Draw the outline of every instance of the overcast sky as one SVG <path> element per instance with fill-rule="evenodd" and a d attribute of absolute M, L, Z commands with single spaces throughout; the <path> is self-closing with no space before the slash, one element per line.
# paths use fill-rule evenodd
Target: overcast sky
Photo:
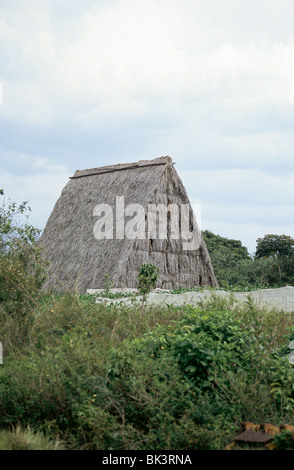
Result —
<path fill-rule="evenodd" d="M 32 209 L 30 221 L 42 230 L 61 191 L 75 170 L 170 155 L 193 203 L 201 205 L 202 227 L 222 236 L 241 240 L 251 253 L 255 251 L 256 239 L 268 233 L 294 235 L 294 0 L 6 0 L 0 0 L 0 94 L 2 98 L 0 109 L 0 186 L 11 199 L 20 202 L 27 199 Z"/>

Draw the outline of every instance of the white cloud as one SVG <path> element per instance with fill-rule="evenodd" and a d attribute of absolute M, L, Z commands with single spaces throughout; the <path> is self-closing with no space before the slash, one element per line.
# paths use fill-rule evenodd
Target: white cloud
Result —
<path fill-rule="evenodd" d="M 250 252 L 254 252 L 256 239 L 268 233 L 286 234 L 294 237 L 294 208 L 293 204 L 294 196 L 294 172 L 279 177 L 257 170 L 230 170 L 181 171 L 180 175 L 186 186 L 191 202 L 201 204 L 202 224 L 203 230 L 207 229 L 226 237 L 242 240 L 243 244 L 248 247 Z"/>
<path fill-rule="evenodd" d="M 4 156 L 9 160 L 9 164 L 5 170 L 2 163 L 0 182 L 1 187 L 4 191 L 6 198 L 19 204 L 26 200 L 32 210 L 29 220 L 29 222 L 39 228 L 43 229 L 56 201 L 60 195 L 63 188 L 68 181 L 69 173 L 69 169 L 62 165 L 57 165 L 51 164 L 49 160 L 43 157 L 37 157 L 22 153 L 10 152 Z M 16 171 L 16 169 L 23 169 L 23 171 Z"/>
<path fill-rule="evenodd" d="M 29 223 L 41 229 L 43 229 L 51 212 L 53 209 L 55 203 L 59 197 L 63 188 L 68 180 L 68 172 L 64 173 L 48 173 L 42 172 L 24 176 L 14 176 L 13 174 L 2 172 L 1 175 L 1 187 L 3 187 L 6 197 L 18 203 L 22 203 L 24 201 L 28 201 L 28 204 L 31 208 L 31 212 L 29 218 Z"/>
<path fill-rule="evenodd" d="M 1 2 L 0 13 L 1 71 L 0 80 L 3 86 L 3 104 L 0 108 L 1 126 L 9 125 L 12 130 L 3 145 L 2 179 L 14 198 L 32 200 L 40 217 L 47 206 L 47 215 L 72 170 L 74 149 L 73 144 L 81 134 L 81 141 L 97 133 L 100 137 L 83 152 L 77 167 L 99 166 L 103 153 L 118 161 L 118 151 L 125 155 L 137 149 L 147 158 L 170 154 L 175 160 L 191 198 L 209 207 L 208 219 L 225 231 L 241 226 L 237 216 L 243 211 L 252 216 L 252 230 L 264 230 L 268 221 L 261 216 L 271 208 L 280 207 L 279 215 L 288 223 L 286 207 L 293 205 L 293 136 L 292 127 L 294 108 L 294 38 L 292 26 L 294 3 L 289 0 L 237 0 L 150 0 L 146 2 L 135 0 L 94 1 L 90 0 L 17 0 L 17 4 L 6 1 Z M 17 143 L 10 137 L 20 126 L 35 129 L 22 152 L 24 130 Z M 46 137 L 46 159 L 42 151 L 42 139 L 37 139 L 40 128 L 44 134 L 52 132 L 52 142 Z M 133 150 L 130 144 L 132 138 L 138 142 Z M 56 161 L 56 148 L 62 157 Z M 226 222 L 221 226 L 220 215 Z"/>
<path fill-rule="evenodd" d="M 62 36 L 56 28 L 58 10 L 54 14 L 53 2 L 28 2 L 33 6 L 27 15 L 27 3 L 20 1 L 19 8 L 2 15 L 3 35 L 5 47 L 6 73 L 11 75 L 5 81 L 7 100 L 5 111 L 9 116 L 38 123 L 42 115 L 52 121 L 62 113 L 71 119 L 73 105 L 75 117 L 81 115 L 83 121 L 88 113 L 94 120 L 108 113 L 147 114 L 152 113 L 155 100 L 163 101 L 164 105 L 159 109 L 163 116 L 175 107 L 184 120 L 191 111 L 190 102 L 194 103 L 192 113 L 198 115 L 196 100 L 208 100 L 212 109 L 238 108 L 240 114 L 248 108 L 248 104 L 258 107 L 266 103 L 279 103 L 291 100 L 291 84 L 294 79 L 294 67 L 293 63 L 294 41 L 290 33 L 283 41 L 262 43 L 254 40 L 256 31 L 252 31 L 252 38 L 247 44 L 241 43 L 234 32 L 234 16 L 239 20 L 245 5 L 233 9 L 231 22 L 224 16 L 223 7 L 212 0 L 210 9 L 207 2 L 180 2 L 176 0 L 152 0 L 144 3 L 133 0 L 122 0 L 102 9 L 94 2 L 86 3 L 78 19 L 70 14 L 63 19 L 65 29 L 76 33 Z M 28 102 L 32 103 L 32 113 L 28 108 Z"/>
<path fill-rule="evenodd" d="M 184 170 L 180 172 L 183 181 L 191 194 L 191 198 L 196 202 L 209 202 L 217 205 L 220 204 L 232 206 L 236 205 L 261 206 L 269 206 L 273 208 L 278 205 L 293 205 L 294 193 L 294 172 L 279 177 L 258 170 L 252 169 L 245 170 L 241 169 L 229 169 L 225 170 L 205 170 L 195 171 Z"/>

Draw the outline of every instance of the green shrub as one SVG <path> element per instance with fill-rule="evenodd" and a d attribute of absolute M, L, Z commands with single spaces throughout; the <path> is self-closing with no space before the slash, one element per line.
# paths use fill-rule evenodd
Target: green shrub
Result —
<path fill-rule="evenodd" d="M 274 436 L 274 440 L 275 450 L 289 450 L 289 449 L 293 450 L 293 443 L 294 445 L 293 438 L 293 434 L 288 431 L 284 430 L 283 430 L 278 434 Z"/>
<path fill-rule="evenodd" d="M 153 265 L 154 264 L 143 263 L 140 268 L 139 270 L 138 289 L 139 293 L 142 295 L 144 300 L 145 300 L 147 294 L 151 292 L 151 290 L 155 288 L 158 277 L 159 270 L 157 266 Z"/>
<path fill-rule="evenodd" d="M 44 264 L 41 260 L 41 254 L 37 242 L 40 231 L 21 220 L 29 209 L 26 202 L 18 206 L 14 203 L 9 204 L 7 208 L 3 200 L 0 210 L 0 329 L 1 335 L 0 339 L 5 346 L 5 350 L 22 345 L 28 341 L 28 334 L 33 317 L 32 310 L 37 305 L 39 296 L 41 295 L 41 287 L 45 278 L 45 268 Z M 4 197 L 3 191 L 0 191 L 0 195 Z"/>
<path fill-rule="evenodd" d="M 216 374 L 220 374 L 226 370 L 236 371 L 247 366 L 251 361 L 251 357 L 254 351 L 251 347 L 252 341 L 240 320 L 232 318 L 230 312 L 203 312 L 191 309 L 183 318 L 169 328 L 159 327 L 147 336 L 144 340 L 144 348 L 152 355 L 157 357 L 167 351 L 178 363 L 184 375 L 197 383 L 202 387 L 213 381 Z"/>
<path fill-rule="evenodd" d="M 79 447 L 85 444 L 85 437 L 98 432 L 102 437 L 109 427 L 104 425 L 108 413 L 103 411 L 105 405 L 104 398 L 106 388 L 104 379 L 99 368 L 99 358 L 96 357 L 94 348 L 86 332 L 78 328 L 63 335 L 57 345 L 29 352 L 17 360 L 6 359 L 5 367 L 0 372 L 0 408 L 1 412 L 0 427 L 5 427 L 18 424 L 36 427 L 43 432 L 49 432 L 58 434 L 67 440 L 71 444 Z M 98 409 L 94 406 L 96 395 L 99 399 L 100 405 Z"/>

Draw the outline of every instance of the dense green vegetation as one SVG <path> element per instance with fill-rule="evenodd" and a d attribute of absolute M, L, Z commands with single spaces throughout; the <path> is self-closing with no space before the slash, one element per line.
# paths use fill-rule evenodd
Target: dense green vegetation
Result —
<path fill-rule="evenodd" d="M 250 303 L 243 309 L 236 308 L 233 302 L 228 303 L 215 299 L 200 308 L 150 308 L 114 306 L 97 305 L 91 296 L 58 296 L 48 295 L 40 299 L 27 314 L 30 321 L 24 338 L 17 325 L 10 321 L 7 314 L 1 310 L 0 332 L 4 348 L 4 364 L 0 372 L 0 449 L 15 428 L 41 435 L 52 446 L 59 442 L 59 447 L 70 449 L 220 449 L 230 442 L 239 429 L 241 421 L 268 422 L 279 425 L 292 422 L 294 407 L 294 370 L 287 357 L 289 341 L 294 338 L 293 316 L 258 311 Z"/>
<path fill-rule="evenodd" d="M 229 287 L 247 289 L 271 287 L 281 287 L 287 285 L 294 285 L 294 239 L 289 236 L 281 235 L 268 234 L 257 240 L 256 250 L 254 254 L 249 255 L 247 248 L 243 246 L 239 240 L 234 240 L 216 235 L 207 230 L 203 232 L 203 236 L 208 248 L 216 276 L 221 288 Z"/>
<path fill-rule="evenodd" d="M 62 449 L 145 450 L 223 449 L 238 432 L 242 421 L 267 422 L 278 425 L 293 423 L 294 401 L 294 370 L 288 359 L 289 342 L 294 339 L 294 314 L 258 310 L 249 299 L 243 308 L 236 305 L 233 298 L 225 300 L 212 296 L 211 300 L 196 307 L 161 307 L 110 305 L 95 302 L 95 296 L 83 295 L 45 293 L 42 289 L 46 266 L 41 263 L 34 229 L 26 224 L 21 224 L 17 216 L 25 214 L 25 204 L 18 208 L 14 205 L 13 210 L 2 207 L 0 217 L 1 242 L 0 259 L 0 340 L 3 344 L 4 364 L 0 368 L 0 449 Z M 223 269 L 224 281 L 232 282 L 229 277 L 239 263 L 254 263 L 240 243 L 226 241 L 236 263 Z M 219 243 L 218 237 L 211 236 L 211 242 Z M 280 262 L 278 253 L 271 255 Z M 221 272 L 221 263 L 215 268 Z"/>

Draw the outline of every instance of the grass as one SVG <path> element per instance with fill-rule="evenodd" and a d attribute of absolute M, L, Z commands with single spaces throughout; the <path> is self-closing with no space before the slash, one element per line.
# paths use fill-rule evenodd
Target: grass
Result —
<path fill-rule="evenodd" d="M 60 440 L 52 441 L 39 432 L 33 432 L 28 426 L 25 430 L 18 426 L 16 428 L 10 431 L 4 430 L 0 431 L 0 451 L 5 450 L 15 450 L 19 451 L 26 450 L 32 451 L 30 450 L 62 450 L 64 449 Z"/>

